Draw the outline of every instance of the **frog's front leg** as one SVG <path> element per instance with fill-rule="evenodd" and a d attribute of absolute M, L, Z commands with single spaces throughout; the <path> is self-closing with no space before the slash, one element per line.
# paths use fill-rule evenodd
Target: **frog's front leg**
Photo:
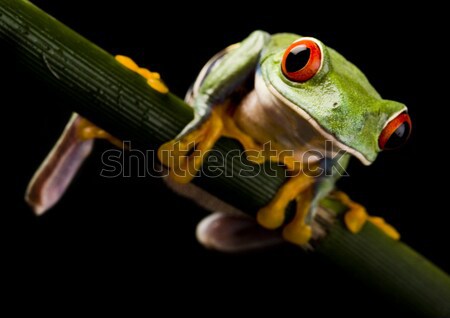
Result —
<path fill-rule="evenodd" d="M 235 125 L 230 112 L 232 108 L 229 97 L 238 90 L 255 71 L 261 51 L 270 37 L 265 31 L 255 31 L 241 43 L 233 46 L 216 55 L 206 64 L 193 86 L 193 94 L 186 99 L 191 102 L 194 111 L 195 117 L 176 138 L 162 145 L 158 151 L 158 156 L 161 162 L 169 168 L 170 177 L 181 183 L 190 182 L 200 169 L 203 161 L 208 152 L 219 138 L 223 136 L 235 138 L 242 142 L 246 149 L 252 149 L 256 147 L 251 138 L 244 134 Z"/>
<path fill-rule="evenodd" d="M 204 159 L 208 152 L 214 145 L 219 138 L 223 135 L 223 122 L 219 110 L 214 110 L 204 122 L 197 129 L 193 130 L 179 138 L 173 140 L 162 145 L 158 151 L 158 156 L 161 162 L 166 166 L 170 168 L 170 175 L 173 180 L 180 183 L 186 183 L 190 182 L 200 169 Z"/>

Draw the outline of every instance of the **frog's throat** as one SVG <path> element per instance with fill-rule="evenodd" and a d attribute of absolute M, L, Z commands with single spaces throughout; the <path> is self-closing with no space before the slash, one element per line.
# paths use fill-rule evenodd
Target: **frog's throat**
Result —
<path fill-rule="evenodd" d="M 260 101 L 269 101 L 273 104 L 283 106 L 287 106 L 290 108 L 306 120 L 327 140 L 332 140 L 335 146 L 352 155 L 359 159 L 364 165 L 369 165 L 373 162 L 367 159 L 362 153 L 348 146 L 336 139 L 337 138 L 322 128 L 318 122 L 313 118 L 305 111 L 287 99 L 278 92 L 271 84 L 267 84 L 262 77 L 262 75 L 257 72 L 255 78 L 255 86 L 257 94 Z"/>

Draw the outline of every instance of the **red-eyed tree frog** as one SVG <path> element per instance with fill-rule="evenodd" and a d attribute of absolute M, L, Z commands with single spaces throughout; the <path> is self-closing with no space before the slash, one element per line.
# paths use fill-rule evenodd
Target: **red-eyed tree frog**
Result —
<path fill-rule="evenodd" d="M 398 147 L 408 139 L 411 131 L 411 121 L 405 105 L 398 102 L 382 99 L 360 70 L 338 53 L 315 38 L 286 33 L 271 35 L 263 31 L 255 31 L 240 43 L 231 46 L 214 56 L 203 68 L 186 98 L 194 109 L 195 117 L 175 139 L 161 146 L 158 152 L 159 160 L 170 169 L 170 177 L 177 183 L 189 183 L 201 167 L 205 155 L 222 135 L 239 140 L 245 149 L 255 154 L 250 160 L 261 163 L 266 160 L 279 161 L 286 165 L 290 175 L 269 204 L 258 211 L 257 222 L 266 229 L 277 229 L 284 225 L 282 233 L 285 240 L 300 245 L 307 244 L 312 234 L 311 224 L 320 201 L 332 191 L 341 173 L 346 167 L 351 156 L 358 158 L 363 164 L 368 165 L 374 161 L 380 151 Z M 398 238 L 398 233 L 380 218 L 369 217 L 362 205 L 352 202 L 344 193 L 335 194 L 350 208 L 343 219 L 351 232 L 358 232 L 368 219 L 393 238 Z M 147 78 L 149 85 L 163 94 L 168 91 L 158 74 L 138 67 L 131 59 L 121 56 L 116 60 Z M 296 200 L 296 216 L 285 226 L 285 209 L 292 200 Z M 42 201 L 42 187 L 31 184 L 29 190 L 32 196 Z M 265 146 L 268 142 L 277 154 L 268 156 Z M 201 239 L 207 244 L 205 235 L 209 230 L 204 223 Z M 61 194 L 68 182 L 64 183 L 57 192 Z"/>

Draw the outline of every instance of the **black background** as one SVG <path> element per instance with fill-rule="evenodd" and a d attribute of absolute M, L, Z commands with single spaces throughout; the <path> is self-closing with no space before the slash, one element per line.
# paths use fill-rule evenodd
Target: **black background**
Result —
<path fill-rule="evenodd" d="M 30 81 L 21 73 L 14 73 L 15 66 L 5 62 L 4 73 L 7 79 L 2 88 L 3 133 L 3 180 L 4 184 L 1 228 L 9 262 L 19 265 L 20 273 L 15 279 L 41 278 L 41 283 L 51 284 L 47 278 L 58 278 L 58 282 L 50 285 L 56 291 L 82 287 L 84 297 L 92 299 L 103 294 L 119 301 L 125 296 L 134 297 L 138 305 L 149 301 L 153 309 L 171 311 L 159 301 L 170 300 L 176 304 L 189 297 L 194 299 L 186 309 L 205 310 L 204 304 L 211 304 L 218 310 L 237 310 L 238 305 L 254 310 L 294 310 L 299 312 L 358 314 L 361 308 L 368 308 L 371 313 L 380 314 L 399 309 L 339 270 L 312 255 L 307 256 L 288 246 L 273 250 L 243 255 L 224 255 L 203 249 L 194 239 L 195 225 L 207 213 L 191 202 L 180 198 L 164 187 L 160 180 L 148 178 L 127 178 L 105 179 L 100 176 L 101 167 L 100 155 L 110 145 L 100 142 L 62 201 L 44 216 L 37 219 L 23 202 L 23 195 L 28 181 L 59 135 L 70 115 L 70 110 L 51 92 L 34 80 Z M 128 0 L 117 6 L 108 1 L 85 2 L 35 0 L 37 5 L 109 52 L 131 56 L 140 64 L 161 73 L 172 92 L 182 96 L 208 58 L 225 46 L 239 41 L 256 28 L 272 32 L 290 32 L 317 37 L 360 67 L 383 97 L 404 102 L 409 107 L 413 125 L 412 139 L 402 150 L 383 153 L 371 167 L 365 167 L 354 159 L 349 170 L 351 177 L 343 179 L 338 185 L 356 200 L 366 205 L 372 214 L 383 216 L 400 230 L 403 240 L 445 270 L 450 271 L 447 246 L 449 239 L 444 190 L 436 181 L 445 181 L 446 156 L 441 153 L 446 147 L 444 140 L 445 117 L 439 113 L 448 105 L 446 80 L 438 77 L 447 73 L 446 54 L 439 44 L 445 40 L 437 8 L 404 8 L 396 13 L 387 7 L 349 8 L 357 12 L 303 3 L 275 3 L 270 7 L 259 6 L 246 10 L 228 3 L 209 4 L 204 14 L 194 4 L 152 3 Z M 425 17 L 432 18 L 432 22 L 424 22 Z"/>

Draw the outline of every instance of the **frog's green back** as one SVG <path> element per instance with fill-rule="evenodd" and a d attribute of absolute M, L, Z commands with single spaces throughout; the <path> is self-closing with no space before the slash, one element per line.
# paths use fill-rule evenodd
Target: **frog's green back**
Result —
<path fill-rule="evenodd" d="M 287 33 L 273 35 L 261 57 L 261 72 L 266 83 L 271 86 L 286 99 L 304 111 L 322 128 L 343 144 L 361 154 L 360 158 L 364 163 L 368 164 L 374 161 L 379 151 L 378 139 L 382 130 L 389 118 L 407 109 L 404 105 L 393 101 L 383 100 L 364 75 L 358 68 L 333 49 L 327 47 L 321 43 L 323 58 L 321 69 L 314 77 L 303 83 L 296 83 L 289 80 L 282 74 L 280 63 L 285 50 L 294 41 L 302 37 L 298 35 Z"/>

